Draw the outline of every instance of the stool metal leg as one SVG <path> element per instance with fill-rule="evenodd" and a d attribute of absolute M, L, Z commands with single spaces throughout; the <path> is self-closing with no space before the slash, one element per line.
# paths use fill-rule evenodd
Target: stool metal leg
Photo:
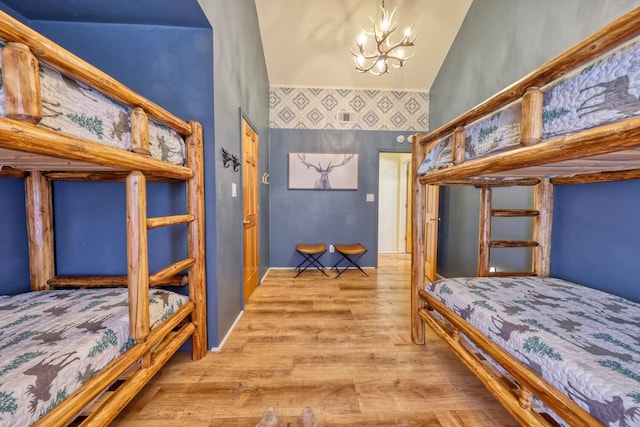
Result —
<path fill-rule="evenodd" d="M 366 251 L 361 253 L 355 258 L 351 259 L 348 254 L 342 253 L 340 252 L 343 258 L 338 261 L 333 267 L 332 269 L 335 268 L 338 273 L 335 278 L 337 278 L 348 269 L 349 265 L 353 265 L 363 274 L 368 277 L 368 274 L 358 265 L 356 261 L 360 259 Z M 344 260 L 346 260 L 350 263 L 341 270 L 337 266 Z"/>
<path fill-rule="evenodd" d="M 319 257 L 324 254 L 327 250 L 317 253 L 308 253 L 297 251 L 300 254 L 305 258 L 300 262 L 296 268 L 299 272 L 293 277 L 296 278 L 303 272 L 306 271 L 309 267 L 313 266 L 321 272 L 324 276 L 328 277 L 328 274 L 326 273 L 324 265 L 319 261 Z"/>

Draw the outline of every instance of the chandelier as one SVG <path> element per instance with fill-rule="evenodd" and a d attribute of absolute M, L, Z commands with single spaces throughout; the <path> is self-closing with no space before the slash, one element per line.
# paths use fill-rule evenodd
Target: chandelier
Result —
<path fill-rule="evenodd" d="M 406 28 L 401 39 L 395 42 L 390 39 L 399 24 L 393 20 L 397 7 L 390 13 L 384 8 L 384 0 L 382 0 L 381 7 L 381 20 L 377 24 L 374 19 L 370 17 L 373 27 L 368 30 L 363 29 L 356 41 L 357 50 L 350 48 L 353 58 L 353 63 L 356 70 L 363 73 L 369 72 L 374 75 L 378 76 L 389 72 L 389 67 L 398 68 L 402 67 L 406 61 L 414 56 L 414 54 L 406 55 L 403 48 L 414 46 L 416 37 L 412 30 L 413 26 Z"/>

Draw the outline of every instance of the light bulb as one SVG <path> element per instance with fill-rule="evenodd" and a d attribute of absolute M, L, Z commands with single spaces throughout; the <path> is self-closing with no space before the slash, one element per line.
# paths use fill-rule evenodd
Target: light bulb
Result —
<path fill-rule="evenodd" d="M 363 46 L 367 39 L 367 35 L 364 31 L 358 36 L 357 41 L 358 46 Z"/>

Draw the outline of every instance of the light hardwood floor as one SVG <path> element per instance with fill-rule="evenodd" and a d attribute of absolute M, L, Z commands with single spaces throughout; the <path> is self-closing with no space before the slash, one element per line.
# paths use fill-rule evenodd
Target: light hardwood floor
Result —
<path fill-rule="evenodd" d="M 370 269 L 368 279 L 355 270 L 348 271 L 338 279 L 324 277 L 317 271 L 304 273 L 295 280 L 293 270 L 272 270 L 251 297 L 243 315 L 220 352 L 210 353 L 202 361 L 192 362 L 188 353 L 178 353 L 148 386 L 136 397 L 113 423 L 118 426 L 255 426 L 265 409 L 272 405 L 283 422 L 294 422 L 305 406 L 313 408 L 320 426 L 517 426 L 517 423 L 436 337 L 429 331 L 425 347 L 411 344 L 409 309 L 410 257 L 404 255 L 381 255 L 378 270 Z"/>

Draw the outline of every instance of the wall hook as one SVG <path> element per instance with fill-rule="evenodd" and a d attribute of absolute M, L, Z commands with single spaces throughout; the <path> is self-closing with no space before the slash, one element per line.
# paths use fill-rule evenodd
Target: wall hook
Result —
<path fill-rule="evenodd" d="M 267 185 L 269 185 L 270 181 L 269 182 L 270 176 L 271 175 L 267 172 L 265 172 L 262 176 L 261 180 L 262 184 Z"/>
<path fill-rule="evenodd" d="M 240 170 L 241 163 L 238 157 L 235 155 L 230 154 L 225 148 L 222 148 L 222 158 L 223 164 L 225 168 L 229 168 L 232 164 L 233 165 L 233 169 L 236 173 Z"/>

